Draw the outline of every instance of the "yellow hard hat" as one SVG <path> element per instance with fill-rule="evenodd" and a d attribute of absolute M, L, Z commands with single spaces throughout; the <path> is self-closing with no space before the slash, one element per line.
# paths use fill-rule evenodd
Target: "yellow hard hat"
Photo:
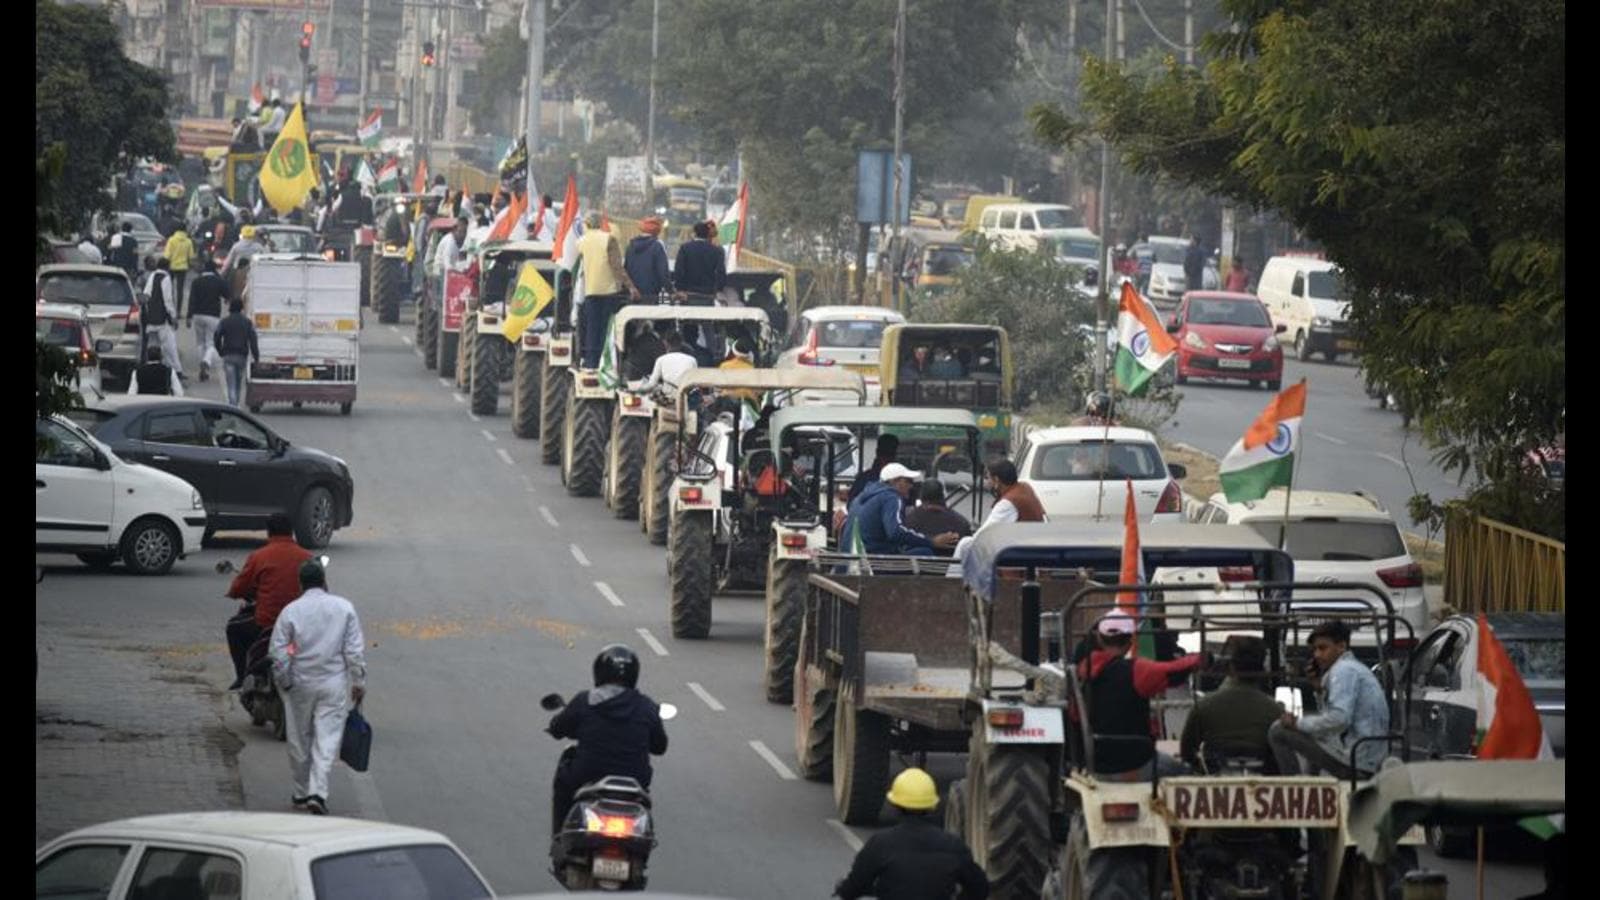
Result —
<path fill-rule="evenodd" d="M 899 808 L 914 811 L 926 811 L 935 809 L 938 804 L 937 788 L 932 778 L 923 769 L 912 767 L 903 771 L 896 777 L 887 796 L 890 803 Z"/>

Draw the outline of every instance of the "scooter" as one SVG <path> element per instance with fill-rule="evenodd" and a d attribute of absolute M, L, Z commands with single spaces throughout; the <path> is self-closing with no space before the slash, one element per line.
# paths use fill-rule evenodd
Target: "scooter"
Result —
<path fill-rule="evenodd" d="M 286 716 L 281 697 L 275 685 L 269 652 L 273 631 L 267 630 L 254 641 L 247 652 L 244 678 L 238 693 L 241 705 L 250 716 L 253 725 L 264 726 L 271 723 L 273 737 L 280 741 L 286 740 Z M 254 600 L 247 600 L 229 621 L 229 625 L 254 619 L 256 607 Z M 218 574 L 231 574 L 236 570 L 231 561 L 223 560 L 214 567 Z M 325 555 L 317 558 L 324 568 L 328 566 L 329 558 Z"/>
<path fill-rule="evenodd" d="M 634 778 L 610 776 L 580 787 L 558 833 L 551 836 L 551 872 L 567 890 L 641 891 L 647 886 L 645 871 L 650 853 L 656 844 L 649 794 Z M 559 693 L 544 696 L 539 703 L 544 710 L 555 711 L 566 705 Z M 677 708 L 665 702 L 658 707 L 663 722 L 676 716 Z M 564 749 L 558 765 L 568 764 L 576 753 L 576 745 Z"/>

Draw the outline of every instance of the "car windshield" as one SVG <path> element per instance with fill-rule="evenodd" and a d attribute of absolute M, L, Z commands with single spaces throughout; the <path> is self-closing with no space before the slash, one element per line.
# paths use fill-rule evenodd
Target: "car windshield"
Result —
<path fill-rule="evenodd" d="M 1037 455 L 1030 474 L 1032 479 L 1043 481 L 1097 481 L 1103 479 L 1130 479 L 1142 481 L 1167 477 L 1167 473 L 1158 449 L 1154 444 L 1136 441 L 1090 441 L 1046 445 Z"/>
<path fill-rule="evenodd" d="M 126 212 L 117 214 L 117 223 L 119 228 L 122 223 L 131 223 L 135 232 L 157 232 L 158 230 L 150 219 L 140 213 Z"/>
<path fill-rule="evenodd" d="M 89 306 L 115 307 L 125 311 L 131 307 L 134 300 L 131 289 L 124 276 L 72 273 L 52 273 L 41 277 L 39 299 L 48 302 L 74 303 Z"/>
<path fill-rule="evenodd" d="M 1185 259 L 1186 251 L 1186 246 L 1181 244 L 1156 243 L 1148 245 L 1154 257 L 1155 262 L 1166 264 L 1182 265 Z"/>
<path fill-rule="evenodd" d="M 445 845 L 416 845 L 373 849 L 319 858 L 311 863 L 312 886 L 317 900 L 383 900 L 387 898 L 416 898 L 430 900 L 469 900 L 491 896 L 490 891 L 455 850 Z"/>
<path fill-rule="evenodd" d="M 55 318 L 37 318 L 36 323 L 36 339 L 54 346 L 67 347 L 77 350 L 82 344 L 81 323 L 72 320 Z"/>
<path fill-rule="evenodd" d="M 1191 302 L 1188 309 L 1188 321 L 1193 324 L 1226 325 L 1249 327 L 1270 327 L 1270 322 L 1264 307 L 1257 301 L 1195 299 Z"/>
<path fill-rule="evenodd" d="M 952 275 L 971 266 L 974 261 L 974 253 L 964 248 L 941 248 L 929 248 L 925 255 L 924 274 L 938 276 Z"/>
<path fill-rule="evenodd" d="M 1408 555 L 1398 529 L 1392 522 L 1372 521 L 1348 521 L 1333 519 L 1307 519 L 1289 522 L 1287 528 L 1287 550 L 1296 560 L 1335 561 L 1367 561 L 1389 559 Z M 1281 525 L 1280 519 L 1258 519 L 1246 524 L 1271 542 L 1278 543 Z"/>
<path fill-rule="evenodd" d="M 262 230 L 260 236 L 266 245 L 274 252 L 280 253 L 311 254 L 316 252 L 316 242 L 312 233 L 298 230 Z"/>
<path fill-rule="evenodd" d="M 1061 208 L 1047 208 L 1034 211 L 1040 228 L 1044 230 L 1082 227 L 1081 217 L 1073 210 Z"/>
<path fill-rule="evenodd" d="M 1097 241 L 1090 239 L 1064 238 L 1056 241 L 1056 253 L 1058 257 L 1067 258 L 1096 260 L 1099 254 L 1099 245 Z"/>
<path fill-rule="evenodd" d="M 1342 275 L 1335 270 L 1309 272 L 1307 279 L 1308 296 L 1315 298 L 1342 300 L 1346 298 L 1346 290 Z"/>
<path fill-rule="evenodd" d="M 818 328 L 820 332 L 818 343 L 819 347 L 840 348 L 879 349 L 881 338 L 887 323 L 880 319 L 867 319 L 863 320 L 849 320 L 827 321 L 819 323 Z"/>
<path fill-rule="evenodd" d="M 1560 638 L 1510 638 L 1502 640 L 1502 644 L 1519 673 L 1524 679 L 1542 681 L 1565 681 L 1565 640 Z"/>

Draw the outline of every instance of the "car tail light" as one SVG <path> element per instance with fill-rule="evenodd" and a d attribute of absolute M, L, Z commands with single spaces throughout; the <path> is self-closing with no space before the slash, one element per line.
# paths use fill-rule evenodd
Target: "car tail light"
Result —
<path fill-rule="evenodd" d="M 140 313 L 139 303 L 136 300 L 130 307 L 126 317 L 125 324 L 124 333 L 138 333 L 139 329 Z"/>
<path fill-rule="evenodd" d="M 1140 816 L 1140 807 L 1138 803 L 1102 803 L 1101 808 L 1103 821 L 1108 823 L 1137 821 Z"/>
<path fill-rule="evenodd" d="M 1182 495 L 1181 490 L 1175 480 L 1169 480 L 1168 484 L 1156 506 L 1155 513 L 1178 513 L 1182 511 Z"/>
<path fill-rule="evenodd" d="M 1254 577 L 1254 569 L 1250 566 L 1229 566 L 1219 567 L 1218 572 L 1219 580 L 1225 583 L 1237 583 L 1251 581 Z"/>
<path fill-rule="evenodd" d="M 1419 643 L 1415 637 L 1395 637 L 1388 645 L 1391 652 L 1396 655 L 1400 655 L 1409 654 L 1416 646 Z"/>
<path fill-rule="evenodd" d="M 830 366 L 834 364 L 833 360 L 818 356 L 819 332 L 814 328 L 810 332 L 805 349 L 798 355 L 798 362 L 803 365 L 812 366 Z"/>
<path fill-rule="evenodd" d="M 585 831 L 593 833 L 597 833 L 612 837 L 629 837 L 635 835 L 636 821 L 632 816 L 618 815 L 609 815 L 598 813 L 592 810 L 585 810 Z"/>
<path fill-rule="evenodd" d="M 698 487 L 686 487 L 680 488 L 679 495 L 681 501 L 688 503 L 698 503 L 702 502 L 702 489 Z"/>
<path fill-rule="evenodd" d="M 807 545 L 807 536 L 804 534 L 784 534 L 781 539 L 781 545 L 786 548 L 797 549 L 804 549 Z"/>
<path fill-rule="evenodd" d="M 1404 566 L 1378 570 L 1376 574 L 1387 587 L 1394 588 L 1419 588 L 1423 586 L 1423 574 L 1420 564 L 1412 563 Z"/>
<path fill-rule="evenodd" d="M 993 727 L 1013 729 L 1022 727 L 1024 720 L 1024 713 L 1022 709 L 1016 708 L 991 709 L 987 715 L 988 723 Z"/>

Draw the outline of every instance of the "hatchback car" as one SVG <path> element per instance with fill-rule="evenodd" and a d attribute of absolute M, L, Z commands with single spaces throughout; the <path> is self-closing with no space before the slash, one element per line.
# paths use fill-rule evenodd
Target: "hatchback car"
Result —
<path fill-rule="evenodd" d="M 1284 325 L 1274 326 L 1264 306 L 1251 294 L 1189 290 L 1167 324 L 1167 330 L 1174 335 L 1178 345 L 1176 380 L 1183 385 L 1191 378 L 1216 378 L 1239 379 L 1277 391 L 1282 386 L 1283 352 L 1276 335 L 1283 332 Z"/>
<path fill-rule="evenodd" d="M 1150 432 L 1133 428 L 1076 427 L 1044 428 L 1030 433 L 1018 467 L 1020 481 L 1030 483 L 1051 522 L 1085 518 L 1120 523 L 1125 511 L 1126 481 L 1132 480 L 1136 511 L 1141 521 L 1183 523 L 1182 492 L 1177 482 L 1188 474 L 1184 466 L 1166 463 L 1155 438 Z"/>
<path fill-rule="evenodd" d="M 155 815 L 113 821 L 75 831 L 49 842 L 36 852 L 36 897 L 89 897 L 119 900 L 146 898 L 279 898 L 297 900 L 363 897 L 426 897 L 432 900 L 473 900 L 495 896 L 483 877 L 451 841 L 438 832 L 394 824 L 337 817 L 315 817 L 278 813 L 228 811 Z"/>
<path fill-rule="evenodd" d="M 75 415 L 122 457 L 168 471 L 194 484 L 204 499 L 210 532 L 222 530 L 265 530 L 268 516 L 282 512 L 293 520 L 297 542 L 308 548 L 325 548 L 337 528 L 348 526 L 353 519 L 353 480 L 345 461 L 319 450 L 296 446 L 244 411 L 217 401 L 147 395 L 112 396 Z"/>
<path fill-rule="evenodd" d="M 125 390 L 139 359 L 140 342 L 138 306 L 132 284 L 123 270 L 113 266 L 81 264 L 53 264 L 40 267 L 36 277 L 36 303 L 70 304 L 82 307 L 93 327 L 93 340 L 111 340 L 112 348 L 99 353 L 105 390 Z"/>
<path fill-rule="evenodd" d="M 905 316 L 888 309 L 866 306 L 826 306 L 809 309 L 800 315 L 791 331 L 788 346 L 775 363 L 775 368 L 839 365 L 861 374 L 867 385 L 867 404 L 872 405 L 878 403 L 880 388 L 879 355 L 884 329 L 890 324 L 905 323 Z M 803 392 L 799 402 L 827 402 L 829 395 L 824 392 L 815 396 Z"/>
<path fill-rule="evenodd" d="M 108 568 L 120 557 L 130 570 L 140 574 L 165 574 L 179 558 L 199 549 L 208 522 L 201 497 L 194 486 L 169 473 L 128 462 L 72 422 L 60 417 L 36 420 L 36 553 L 72 553 L 91 567 Z"/>

